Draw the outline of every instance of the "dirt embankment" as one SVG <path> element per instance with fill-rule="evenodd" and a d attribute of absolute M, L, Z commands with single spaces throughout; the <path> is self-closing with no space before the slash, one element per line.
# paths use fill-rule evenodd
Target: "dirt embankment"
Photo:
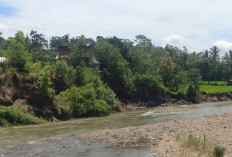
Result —
<path fill-rule="evenodd" d="M 139 145 L 148 145 L 153 152 L 157 152 L 158 156 L 177 157 L 183 155 L 181 152 L 181 145 L 175 138 L 177 134 L 186 134 L 193 133 L 199 136 L 203 136 L 204 133 L 209 140 L 215 141 L 219 144 L 223 145 L 227 148 L 226 152 L 226 156 L 232 156 L 232 113 L 230 114 L 217 115 L 211 116 L 207 116 L 200 118 L 184 120 L 166 122 L 154 124 L 132 127 L 123 128 L 119 129 L 105 130 L 92 132 L 79 135 L 78 137 L 88 143 L 97 142 L 102 143 L 108 146 L 116 146 Z M 191 152 L 188 152 L 188 157 L 193 156 L 197 154 Z"/>
<path fill-rule="evenodd" d="M 53 112 L 51 107 L 51 103 L 52 103 L 48 97 L 41 94 L 39 90 L 36 86 L 36 80 L 31 77 L 25 77 L 14 75 L 13 75 L 6 74 L 1 76 L 0 85 L 0 105 L 8 106 L 12 106 L 12 105 L 26 110 L 30 113 L 39 117 L 42 117 L 48 120 L 52 121 L 54 118 Z"/>
<path fill-rule="evenodd" d="M 12 105 L 26 110 L 30 113 L 36 116 L 45 118 L 49 121 L 56 121 L 52 107 L 52 100 L 50 100 L 48 96 L 41 94 L 36 84 L 36 79 L 30 76 L 25 77 L 25 76 L 14 75 L 8 74 L 3 74 L 0 79 L 0 105 L 10 106 Z M 151 101 L 141 102 L 132 103 L 128 101 L 122 101 L 125 102 L 125 106 L 122 106 L 121 109 L 123 112 L 124 110 L 139 109 L 145 107 L 165 106 L 178 105 L 187 104 L 191 104 L 188 100 L 185 95 L 181 94 L 175 95 L 171 93 L 166 92 L 162 89 L 158 89 L 154 97 Z M 199 98 L 199 102 L 208 102 L 227 101 L 232 100 L 232 94 L 213 94 L 215 95 L 202 94 Z"/>
<path fill-rule="evenodd" d="M 131 110 L 140 109 L 145 107 L 168 106 L 175 106 L 179 105 L 192 104 L 209 102 L 213 102 L 228 101 L 232 101 L 232 93 L 225 93 L 211 94 L 201 93 L 196 100 L 196 102 L 191 102 L 186 96 L 186 95 L 179 93 L 181 94 L 173 94 L 169 92 L 163 92 L 165 91 L 161 92 L 159 96 L 158 101 L 153 100 L 155 101 L 137 102 L 133 103 L 129 102 L 123 103 L 124 104 L 121 109 L 123 110 L 121 111 L 127 110 Z"/>

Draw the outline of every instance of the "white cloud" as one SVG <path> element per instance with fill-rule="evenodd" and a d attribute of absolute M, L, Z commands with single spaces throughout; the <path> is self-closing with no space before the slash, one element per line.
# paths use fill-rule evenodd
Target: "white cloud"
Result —
<path fill-rule="evenodd" d="M 170 34 L 177 34 L 185 37 L 184 39 L 173 37 L 168 40 L 177 43 L 182 43 L 191 50 L 200 51 L 208 48 L 216 41 L 220 39 L 230 40 L 232 36 L 232 21 L 228 20 L 232 12 L 231 8 L 232 4 L 232 0 L 203 0 L 174 0 L 143 0 L 145 1 L 137 0 L 52 0 L 40 0 L 36 1 L 30 0 L 0 0 L 0 2 L 3 2 L 8 5 L 17 8 L 18 13 L 11 17 L 0 17 L 1 21 L 8 29 L 2 32 L 7 36 L 13 36 L 17 30 L 21 30 L 28 34 L 33 29 L 48 36 L 61 35 L 69 33 L 73 36 L 77 36 L 83 34 L 89 37 L 95 38 L 97 35 L 108 36 L 113 36 L 115 35 L 121 38 L 125 38 L 134 39 L 135 35 L 143 34 L 152 39 L 161 43 L 164 43 L 163 39 L 168 38 Z"/>
<path fill-rule="evenodd" d="M 164 42 L 167 44 L 176 45 L 174 46 L 179 46 L 183 44 L 184 40 L 184 38 L 182 36 L 178 35 L 171 35 L 167 37 L 164 39 Z"/>
<path fill-rule="evenodd" d="M 7 28 L 4 24 L 0 23 L 0 31 L 7 31 Z"/>
<path fill-rule="evenodd" d="M 221 40 L 222 41 L 218 41 L 213 45 L 219 47 L 219 49 L 221 49 L 223 51 L 229 52 L 227 51 L 232 50 L 232 42 L 225 41 Z"/>

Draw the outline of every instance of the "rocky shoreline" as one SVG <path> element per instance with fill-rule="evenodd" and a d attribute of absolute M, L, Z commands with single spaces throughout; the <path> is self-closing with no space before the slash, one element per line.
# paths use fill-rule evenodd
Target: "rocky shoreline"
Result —
<path fill-rule="evenodd" d="M 187 134 L 192 133 L 201 136 L 206 135 L 209 140 L 215 141 L 221 145 L 225 146 L 227 148 L 226 152 L 226 156 L 232 156 L 232 113 L 228 114 L 216 115 L 210 116 L 206 116 L 199 118 L 175 121 L 164 122 L 160 123 L 146 125 L 133 127 L 129 127 L 118 129 L 110 129 L 91 132 L 78 135 L 78 137 L 87 143 L 102 143 L 108 146 L 112 147 L 135 146 L 139 146 L 148 145 L 151 151 L 158 153 L 158 156 L 176 157 L 181 156 L 180 147 L 180 143 L 174 138 L 178 134 Z M 197 154 L 191 153 L 187 156 L 194 156 Z"/>

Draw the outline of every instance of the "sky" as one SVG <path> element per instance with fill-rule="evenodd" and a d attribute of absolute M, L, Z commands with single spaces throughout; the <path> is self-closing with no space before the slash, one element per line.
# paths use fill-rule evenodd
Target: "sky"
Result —
<path fill-rule="evenodd" d="M 136 35 L 144 35 L 151 39 L 154 45 L 159 46 L 164 46 L 170 44 L 180 47 L 186 46 L 191 51 L 202 51 L 215 45 L 225 51 L 232 49 L 232 22 L 231 18 L 232 12 L 231 8 L 232 4 L 232 0 L 144 0 L 0 0 L 0 32 L 2 32 L 4 37 L 8 37 L 12 36 L 19 30 L 23 31 L 25 34 L 29 34 L 31 30 L 35 30 L 45 35 L 48 39 L 54 36 L 62 36 L 66 34 L 73 36 L 79 36 L 83 34 L 87 37 L 96 38 L 96 36 L 112 37 L 113 36 L 134 40 Z"/>

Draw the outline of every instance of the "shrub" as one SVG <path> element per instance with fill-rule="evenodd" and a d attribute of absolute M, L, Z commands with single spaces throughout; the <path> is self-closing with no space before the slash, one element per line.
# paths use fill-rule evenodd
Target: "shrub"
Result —
<path fill-rule="evenodd" d="M 107 104 L 105 100 L 97 100 L 93 101 L 93 104 L 88 111 L 88 115 L 92 115 L 99 116 L 109 115 L 110 111 L 111 111 L 111 107 L 108 105 Z"/>
<path fill-rule="evenodd" d="M 39 73 L 41 73 L 39 77 L 38 78 L 37 84 L 39 88 L 42 93 L 42 94 L 46 95 L 48 94 L 48 90 L 51 86 L 52 82 L 51 81 L 50 75 L 49 77 L 51 70 L 51 66 L 49 65 L 45 65 L 47 66 L 44 66 L 41 72 Z"/>
<path fill-rule="evenodd" d="M 52 65 L 52 67 L 53 79 L 52 77 L 53 84 L 55 88 L 56 94 L 58 94 L 62 91 L 64 91 L 71 87 L 74 84 L 76 76 L 76 72 L 74 68 L 71 66 L 69 66 L 65 60 L 60 60 L 58 61 Z"/>
<path fill-rule="evenodd" d="M 33 124 L 37 124 L 44 123 L 45 121 L 45 120 L 38 118 L 30 114 L 25 111 L 18 109 L 12 106 L 8 107 L 0 106 L 0 126 L 9 126 L 22 124 L 21 125 Z"/>
<path fill-rule="evenodd" d="M 98 97 L 97 94 L 97 90 L 90 84 L 88 84 L 88 85 L 77 88 L 78 87 L 73 87 L 61 93 L 55 97 L 55 108 L 57 112 L 58 115 L 60 115 L 60 118 L 65 118 L 65 119 L 73 117 L 97 116 L 99 116 L 107 115 L 111 112 L 111 108 L 109 104 L 105 101 L 103 97 Z"/>
<path fill-rule="evenodd" d="M 91 84 L 91 88 L 94 88 L 96 92 L 97 96 L 97 99 L 102 99 L 106 101 L 108 105 L 110 105 L 112 109 L 112 110 L 117 111 L 119 110 L 119 106 L 121 105 L 120 101 L 116 98 L 116 94 L 106 85 L 103 83 L 100 77 L 95 69 L 86 67 L 82 67 L 78 66 L 76 69 L 77 72 L 76 83 L 77 86 L 86 86 L 87 84 Z"/>
<path fill-rule="evenodd" d="M 214 147 L 214 157 L 223 157 L 226 149 L 225 148 L 225 147 L 217 145 Z"/>
<path fill-rule="evenodd" d="M 196 102 L 198 92 L 197 94 L 197 91 L 191 86 L 193 85 L 189 85 L 188 89 L 187 90 L 187 97 L 190 101 L 195 102 Z"/>
<path fill-rule="evenodd" d="M 222 157 L 223 157 L 225 152 L 226 148 L 208 140 L 204 134 L 203 139 L 202 138 L 197 136 L 193 134 L 190 134 L 187 136 L 188 137 L 183 139 L 181 135 L 179 134 L 176 135 L 176 140 L 178 141 L 182 141 L 182 147 L 190 149 L 194 149 L 193 150 L 198 152 L 198 156 Z"/>
<path fill-rule="evenodd" d="M 156 97 L 156 92 L 159 86 L 158 79 L 158 77 L 153 75 L 147 74 L 137 74 L 136 76 L 135 74 L 135 79 L 134 79 L 136 91 L 137 100 L 139 98 L 141 100 L 145 100 L 145 101 L 154 99 L 155 95 Z"/>

